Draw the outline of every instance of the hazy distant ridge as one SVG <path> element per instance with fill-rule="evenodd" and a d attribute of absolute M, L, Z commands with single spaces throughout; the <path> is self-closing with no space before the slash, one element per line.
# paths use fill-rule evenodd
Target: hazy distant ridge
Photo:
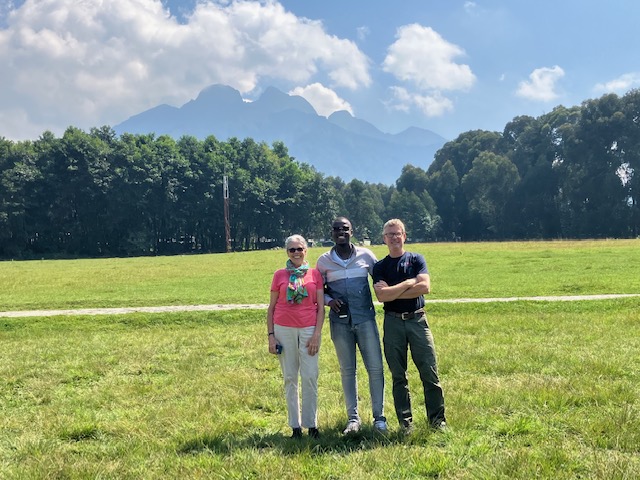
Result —
<path fill-rule="evenodd" d="M 192 135 L 202 140 L 212 134 L 221 141 L 235 136 L 241 140 L 248 137 L 271 144 L 279 140 L 284 142 L 292 156 L 299 160 L 310 164 L 326 175 L 338 176 L 347 181 L 354 178 L 375 183 L 392 184 L 399 177 L 402 167 L 409 163 L 424 169 L 432 162 L 434 153 L 446 142 L 444 138 L 428 130 L 412 127 L 398 134 L 384 133 L 368 122 L 354 117 L 346 111 L 335 112 L 328 118 L 318 115 L 312 106 L 302 97 L 289 95 L 271 87 L 267 88 L 257 101 L 245 102 L 238 91 L 228 86 L 213 85 L 201 91 L 197 98 L 179 107 L 160 105 L 132 117 L 114 127 L 117 133 L 143 133 L 168 134 L 175 138 L 185 135 Z"/>

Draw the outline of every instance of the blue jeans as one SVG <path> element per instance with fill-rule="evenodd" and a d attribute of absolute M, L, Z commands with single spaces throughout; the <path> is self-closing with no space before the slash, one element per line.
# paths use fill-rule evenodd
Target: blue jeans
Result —
<path fill-rule="evenodd" d="M 378 328 L 375 321 L 366 321 L 356 325 L 346 324 L 330 321 L 331 337 L 335 347 L 340 367 L 342 384 L 348 419 L 360 422 L 358 407 L 358 391 L 356 373 L 356 344 L 359 349 L 369 377 L 369 386 L 374 420 L 386 420 L 384 416 L 384 377 L 382 357 Z"/>

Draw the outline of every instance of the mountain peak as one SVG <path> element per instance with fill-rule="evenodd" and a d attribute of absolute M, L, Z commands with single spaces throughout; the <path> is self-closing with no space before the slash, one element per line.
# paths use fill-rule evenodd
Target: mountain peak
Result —
<path fill-rule="evenodd" d="M 400 175 L 403 166 L 409 163 L 427 169 L 435 153 L 445 142 L 443 138 L 428 130 L 417 128 L 410 128 L 396 135 L 384 133 L 368 122 L 353 116 L 347 111 L 334 112 L 328 118 L 319 115 L 307 100 L 300 96 L 287 94 L 273 87 L 266 88 L 258 99 L 250 103 L 244 102 L 238 90 L 228 86 L 216 84 L 203 89 L 196 98 L 178 108 L 162 105 L 133 116 L 113 128 L 118 133 L 169 135 L 177 139 L 184 135 L 191 135 L 202 140 L 211 134 L 223 142 L 233 137 L 271 144 L 276 141 L 283 141 L 293 158 L 313 166 L 321 174 L 339 177 L 346 182 L 355 179 L 375 183 L 393 184 Z"/>
<path fill-rule="evenodd" d="M 410 145 L 422 145 L 443 144 L 447 141 L 445 138 L 429 130 L 418 127 L 412 126 L 395 135 L 395 137 Z"/>
<path fill-rule="evenodd" d="M 355 118 L 346 110 L 333 112 L 327 119 L 332 123 L 339 126 L 344 129 L 353 133 L 377 138 L 384 137 L 385 135 L 373 125 L 364 120 Z"/>
<path fill-rule="evenodd" d="M 265 112 L 271 113 L 275 113 L 287 110 L 295 110 L 309 114 L 317 115 L 317 113 L 310 103 L 301 96 L 287 94 L 274 87 L 268 87 L 254 103 L 255 106 Z"/>
<path fill-rule="evenodd" d="M 213 104 L 211 103 L 228 105 L 239 104 L 243 102 L 241 95 L 239 91 L 229 86 L 218 84 L 214 84 L 202 90 L 194 101 L 200 103 Z"/>

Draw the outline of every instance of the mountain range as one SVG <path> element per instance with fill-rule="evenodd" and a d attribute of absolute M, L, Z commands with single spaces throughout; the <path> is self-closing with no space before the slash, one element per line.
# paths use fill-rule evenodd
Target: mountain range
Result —
<path fill-rule="evenodd" d="M 241 140 L 248 138 L 271 145 L 275 141 L 282 141 L 296 160 L 310 164 L 326 176 L 340 177 L 344 181 L 356 180 L 392 185 L 398 178 L 404 165 L 411 164 L 426 170 L 432 161 L 435 153 L 447 140 L 427 129 L 411 127 L 397 134 L 384 133 L 371 124 L 344 111 L 335 112 L 328 117 L 318 115 L 310 103 L 300 96 L 286 94 L 273 87 L 267 88 L 259 98 L 252 102 L 246 102 L 238 91 L 228 86 L 216 84 L 202 90 L 196 98 L 179 107 L 163 104 L 133 116 L 113 127 L 116 133 L 169 135 L 177 139 L 185 134 L 201 139 L 211 135 L 224 142 L 233 136 Z"/>

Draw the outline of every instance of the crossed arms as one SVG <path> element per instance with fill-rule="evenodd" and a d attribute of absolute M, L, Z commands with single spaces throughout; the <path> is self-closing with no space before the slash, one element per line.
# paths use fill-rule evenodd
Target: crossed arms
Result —
<path fill-rule="evenodd" d="M 389 302 L 398 299 L 411 299 L 416 298 L 422 295 L 430 293 L 430 275 L 425 273 L 417 275 L 417 277 L 407 279 L 393 286 L 389 286 L 384 280 L 380 280 L 373 285 L 374 291 L 379 302 Z"/>

